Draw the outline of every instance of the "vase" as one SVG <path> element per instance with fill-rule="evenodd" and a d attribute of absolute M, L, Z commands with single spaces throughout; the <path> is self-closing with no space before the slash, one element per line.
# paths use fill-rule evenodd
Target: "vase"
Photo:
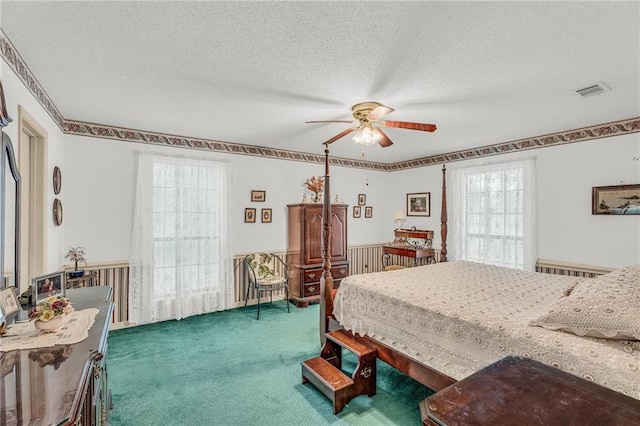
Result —
<path fill-rule="evenodd" d="M 321 201 L 321 195 L 320 197 L 321 192 L 319 191 L 315 192 L 314 193 L 314 197 L 313 202 L 316 203 L 320 203 Z"/>
<path fill-rule="evenodd" d="M 43 332 L 57 332 L 68 323 L 70 319 L 70 315 L 61 315 L 53 318 L 48 321 L 44 322 L 44 321 L 35 320 L 34 323 L 35 328 Z"/>

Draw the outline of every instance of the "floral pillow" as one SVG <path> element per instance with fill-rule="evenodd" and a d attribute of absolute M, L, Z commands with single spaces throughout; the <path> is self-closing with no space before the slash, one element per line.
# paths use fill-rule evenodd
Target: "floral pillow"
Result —
<path fill-rule="evenodd" d="M 640 265 L 633 265 L 622 269 L 590 279 L 581 280 L 568 296 L 561 298 L 552 305 L 547 313 L 529 323 L 533 326 L 539 326 L 552 330 L 560 330 L 570 332 L 578 335 L 611 339 L 640 340 Z"/>

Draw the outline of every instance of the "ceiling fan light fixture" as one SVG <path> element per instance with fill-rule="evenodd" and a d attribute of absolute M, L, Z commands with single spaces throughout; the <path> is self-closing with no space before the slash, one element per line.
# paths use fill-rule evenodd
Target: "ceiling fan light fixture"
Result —
<path fill-rule="evenodd" d="M 377 143 L 382 139 L 382 135 L 375 129 L 370 126 L 366 125 L 362 125 L 356 132 L 353 137 L 353 141 L 359 144 L 367 146 Z"/>

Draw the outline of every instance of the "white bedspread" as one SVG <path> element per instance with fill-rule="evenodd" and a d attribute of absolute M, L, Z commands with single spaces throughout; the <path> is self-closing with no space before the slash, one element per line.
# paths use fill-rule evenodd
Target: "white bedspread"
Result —
<path fill-rule="evenodd" d="M 640 342 L 609 340 L 577 336 L 569 333 L 528 326 L 529 321 L 545 313 L 550 305 L 561 297 L 579 278 L 521 271 L 470 262 L 458 261 L 392 271 L 350 276 L 342 280 L 334 305 L 334 315 L 346 329 L 374 338 L 439 371 L 459 380 L 488 365 L 510 354 L 528 357 L 597 383 L 640 400 Z"/>

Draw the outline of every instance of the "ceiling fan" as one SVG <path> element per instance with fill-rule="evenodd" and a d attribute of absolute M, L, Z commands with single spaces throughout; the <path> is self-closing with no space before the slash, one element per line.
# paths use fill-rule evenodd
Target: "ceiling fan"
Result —
<path fill-rule="evenodd" d="M 376 102 L 364 102 L 356 104 L 352 108 L 352 114 L 357 121 L 337 120 L 313 121 L 308 121 L 305 123 L 353 123 L 355 127 L 350 128 L 340 133 L 323 143 L 323 144 L 328 145 L 355 131 L 353 138 L 354 142 L 364 145 L 369 145 L 377 143 L 384 147 L 391 146 L 393 143 L 380 127 L 390 127 L 432 132 L 436 130 L 436 125 L 432 124 L 398 121 L 380 120 L 388 114 L 394 111 L 394 109 Z"/>

